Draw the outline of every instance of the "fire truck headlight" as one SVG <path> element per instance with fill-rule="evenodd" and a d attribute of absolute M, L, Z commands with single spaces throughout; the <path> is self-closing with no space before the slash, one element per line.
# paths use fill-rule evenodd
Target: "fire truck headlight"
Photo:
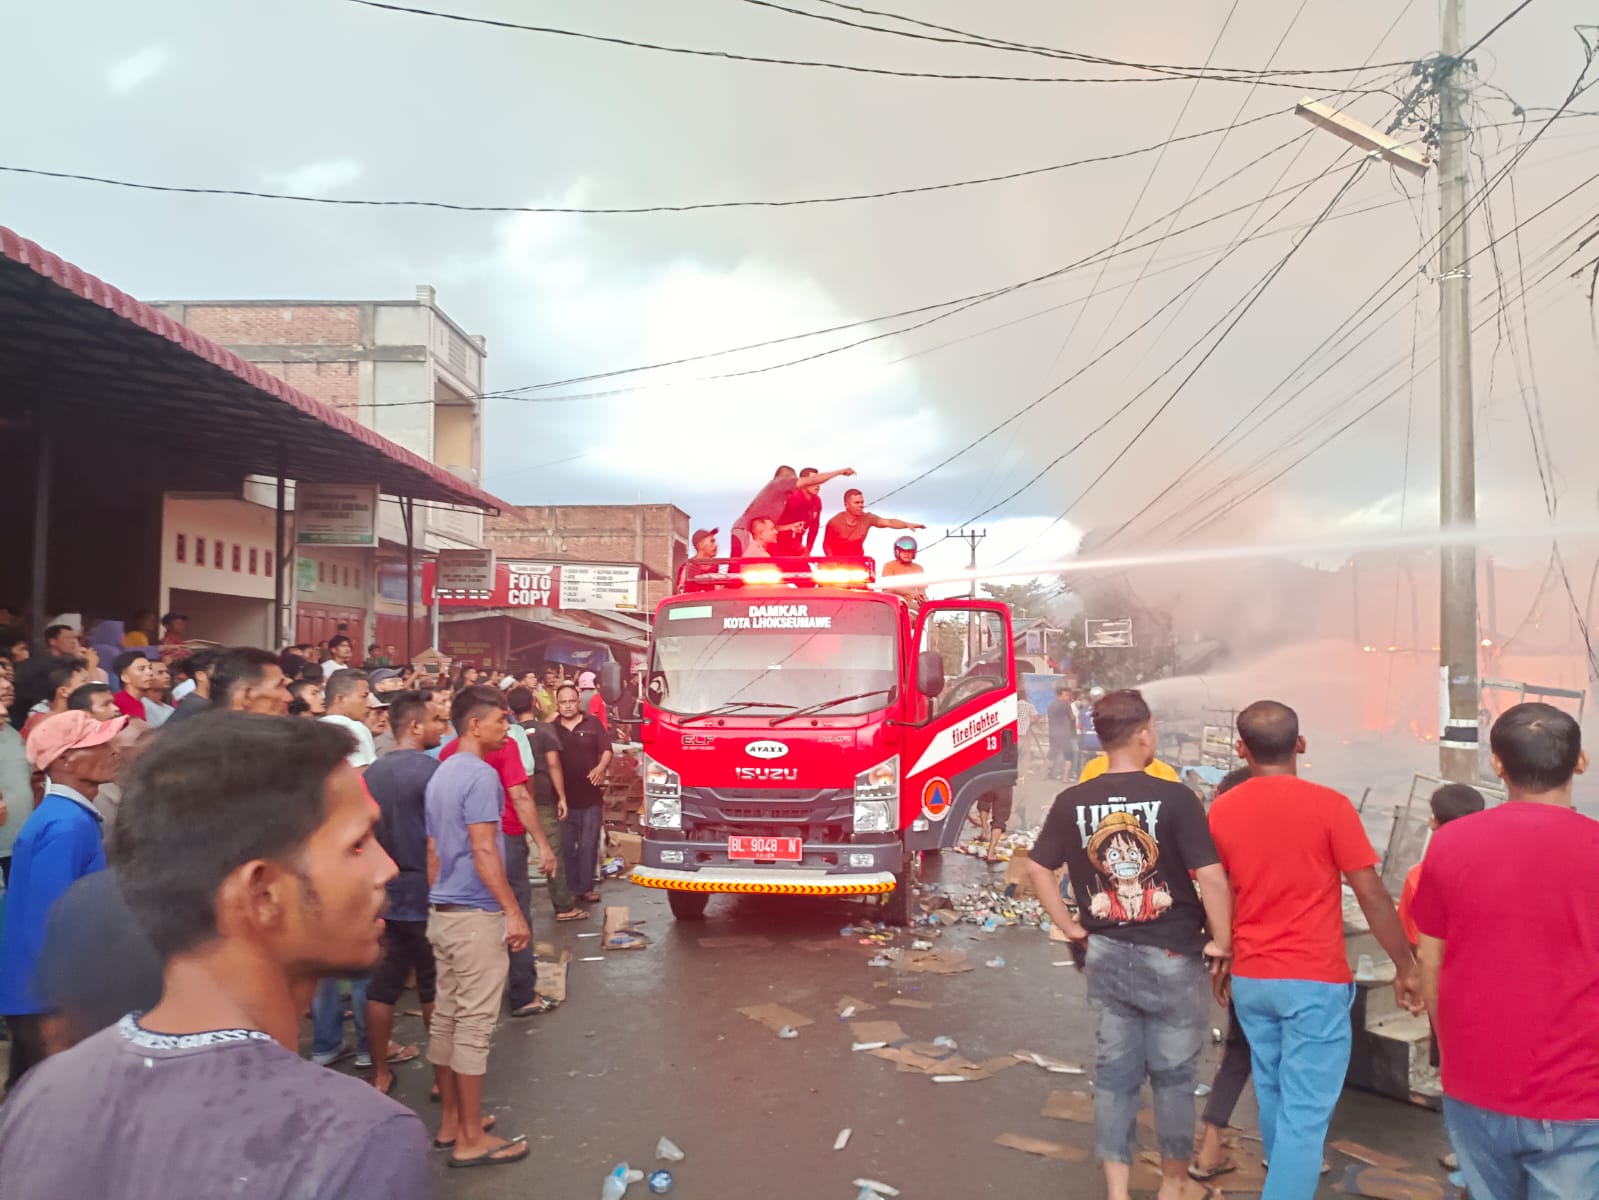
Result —
<path fill-rule="evenodd" d="M 642 765 L 645 800 L 645 823 L 654 828 L 680 829 L 682 825 L 680 774 L 644 755 Z"/>
<path fill-rule="evenodd" d="M 853 808 L 853 829 L 857 833 L 890 832 L 894 828 L 893 813 L 893 803 L 885 800 L 864 800 L 856 799 Z"/>

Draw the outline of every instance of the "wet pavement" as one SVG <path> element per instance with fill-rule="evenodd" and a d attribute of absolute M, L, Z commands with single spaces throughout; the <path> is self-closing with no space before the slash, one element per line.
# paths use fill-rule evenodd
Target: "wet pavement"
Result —
<path fill-rule="evenodd" d="M 664 1134 L 685 1150 L 672 1195 L 709 1200 L 854 1198 L 862 1176 L 894 1186 L 906 1197 L 1102 1196 L 1090 1125 L 1040 1115 L 1051 1091 L 1090 1091 L 1094 1027 L 1079 973 L 1060 964 L 1068 955 L 1036 928 L 951 926 L 934 939 L 939 950 L 966 950 L 974 971 L 939 976 L 866 965 L 879 949 L 839 930 L 874 918 L 868 901 L 716 896 L 703 923 L 675 923 L 662 893 L 613 881 L 602 888 L 606 904 L 627 906 L 651 944 L 644 950 L 601 953 L 598 920 L 555 926 L 546 909 L 535 911 L 535 937 L 571 951 L 568 1001 L 552 1014 L 500 1023 L 485 1089 L 485 1107 L 498 1115 L 500 1133 L 528 1135 L 533 1154 L 523 1164 L 470 1171 L 447 1170 L 438 1151 L 435 1188 L 439 1197 L 585 1200 L 599 1194 L 604 1175 L 619 1160 L 654 1171 L 654 1147 Z M 987 1079 L 943 1083 L 850 1048 L 855 1035 L 836 1013 L 844 996 L 871 1004 L 851 1020 L 895 1020 L 911 1039 L 953 1038 L 961 1055 L 978 1062 L 1026 1049 L 1089 1068 L 1089 1075 L 1055 1074 L 1021 1062 Z M 1405 1159 L 1416 1173 L 1441 1179 L 1436 1159 L 1446 1148 L 1438 1115 L 1392 1100 L 1346 1091 L 1330 1135 Z M 994 870 L 965 855 L 946 854 L 928 873 L 944 889 L 976 884 Z M 434 1123 L 438 1109 L 426 1102 L 430 1070 L 421 1062 L 399 1066 L 397 1097 Z M 776 1003 L 812 1019 L 789 1041 L 736 1010 Z M 1007 1132 L 1081 1149 L 1083 1162 L 1062 1162 L 994 1144 Z M 1317 1196 L 1345 1195 L 1338 1183 L 1354 1160 L 1329 1150 L 1333 1168 Z M 1247 1135 L 1257 1128 L 1252 1091 L 1247 1091 L 1233 1120 Z M 413 1042 L 422 1035 L 419 1018 L 401 1017 L 396 1037 Z M 1221 1047 L 1207 1044 L 1199 1078 L 1209 1081 Z M 1259 1144 L 1245 1140 L 1237 1152 L 1246 1161 L 1259 1159 Z M 844 1151 L 832 1147 L 845 1127 L 853 1131 Z M 932 1007 L 890 1006 L 897 997 Z M 1139 1145 L 1153 1147 L 1146 1128 Z"/>

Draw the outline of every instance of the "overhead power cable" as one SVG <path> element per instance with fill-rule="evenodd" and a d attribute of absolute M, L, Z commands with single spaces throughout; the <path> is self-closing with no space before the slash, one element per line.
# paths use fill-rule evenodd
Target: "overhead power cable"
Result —
<path fill-rule="evenodd" d="M 905 24 L 961 36 L 982 45 L 1024 50 L 1048 56 L 1107 66 L 1135 67 L 1148 70 L 1194 72 L 1196 68 L 1182 65 L 1138 63 L 1042 45 L 1013 41 L 933 23 L 892 12 L 868 8 L 835 0 L 815 0 L 830 7 L 895 20 Z M 1407 68 L 1412 65 L 1410 60 L 1397 60 L 1392 62 L 1374 64 L 1368 63 L 1358 67 L 1260 69 L 1236 67 L 1207 67 L 1202 69 L 1235 75 L 1292 76 L 1357 73 L 1366 69 Z"/>
<path fill-rule="evenodd" d="M 1053 59 L 1171 74 L 1180 77 L 1212 79 L 1213 75 L 1245 78 L 1355 73 L 1365 68 L 1345 67 L 1321 69 L 1276 70 L 1239 67 L 1214 67 L 1208 63 L 1198 67 L 1137 62 L 1087 54 L 1058 48 L 1014 42 L 915 19 L 898 14 L 827 0 L 817 0 L 832 7 L 871 16 L 883 17 L 954 36 L 936 36 L 860 22 L 796 8 L 769 0 L 742 0 L 749 4 L 813 20 L 926 42 L 960 45 L 1025 54 Z M 1410 60 L 1381 65 L 1388 67 L 1411 67 Z"/>
<path fill-rule="evenodd" d="M 1028 76 L 920 71 L 813 60 L 789 59 L 693 47 L 677 46 L 548 26 L 533 25 L 389 3 L 378 0 L 344 0 L 365 7 L 462 23 L 563 37 L 661 52 L 744 62 L 831 70 L 879 76 L 964 81 L 1058 84 L 1093 83 L 1098 84 L 1161 83 L 1189 77 L 1181 74 L 1138 77 L 1094 77 Z M 1253 82 L 1253 78 L 1215 75 L 1204 77 L 1220 82 Z M 1303 90 L 1303 84 L 1273 81 L 1268 85 Z M 1362 94 L 1378 94 L 1379 89 L 1365 89 Z"/>
<path fill-rule="evenodd" d="M 499 204 L 470 204 L 418 199 L 374 199 L 319 196 L 248 189 L 162 184 L 12 165 L 0 165 L 0 171 L 19 174 L 166 193 L 237 197 L 339 206 L 410 208 L 427 208 L 461 212 L 569 215 L 633 215 L 741 208 L 777 208 L 837 204 L 951 190 L 1040 176 L 1083 166 L 1125 159 L 1163 150 L 1169 145 L 1220 134 L 1282 116 L 1291 110 L 1278 110 L 1225 126 L 1199 131 L 1137 148 L 987 176 L 866 192 L 799 198 L 727 200 L 632 206 L 538 206 Z"/>

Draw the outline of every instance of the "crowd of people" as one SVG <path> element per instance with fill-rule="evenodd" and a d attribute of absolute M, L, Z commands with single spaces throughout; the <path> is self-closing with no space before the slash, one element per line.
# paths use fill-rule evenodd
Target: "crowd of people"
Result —
<path fill-rule="evenodd" d="M 89 1194 L 88 1185 L 68 1186 L 10 1134 L 92 1079 L 98 1088 L 125 1068 L 124 1057 L 159 1050 L 165 1076 L 181 1089 L 210 1073 L 178 1050 L 229 1046 L 298 1097 L 318 1091 L 275 1053 L 298 1048 L 299 1017 L 312 1016 L 311 1068 L 348 1058 L 371 1070 L 372 1097 L 394 1090 L 393 1066 L 421 1053 L 392 1041 L 396 1001 L 414 985 L 425 1018 L 440 1120 L 433 1145 L 451 1150 L 451 1166 L 496 1165 L 526 1157 L 526 1141 L 495 1136 L 480 1104 L 492 1033 L 504 1001 L 512 1017 L 531 1017 L 555 1006 L 537 992 L 530 859 L 535 853 L 555 922 L 588 920 L 596 902 L 604 794 L 617 730 L 592 673 L 552 664 L 516 675 L 462 664 L 448 677 L 423 673 L 375 644 L 358 667 L 348 635 L 272 652 L 248 647 L 195 649 L 178 640 L 118 648 L 106 671 L 70 621 L 56 620 L 34 645 L 13 639 L 0 657 L 0 864 L 7 885 L 0 937 L 0 1009 L 11 1044 L 0 1170 L 39 1181 L 37 1194 Z M 367 1122 L 354 1160 L 410 1154 L 419 1142 L 399 1105 L 342 1100 L 340 1121 Z M 401 1196 L 421 1194 L 418 1179 L 397 1180 L 389 1161 L 352 1191 L 339 1184 L 353 1164 L 313 1148 L 307 1195 L 386 1195 L 392 1182 Z M 285 1169 L 277 1145 L 257 1166 L 270 1177 Z M 229 986 L 210 998 L 199 993 L 236 969 Z M 356 1028 L 353 1046 L 343 1036 L 347 1004 Z M 227 1006 L 226 1025 L 201 1016 Z"/>
<path fill-rule="evenodd" d="M 1350 1065 L 1355 980 L 1344 939 L 1342 892 L 1347 885 L 1393 968 L 1397 1003 L 1432 1020 L 1448 1132 L 1464 1185 L 1474 1200 L 1546 1200 L 1592 1194 L 1599 1175 L 1599 1053 L 1588 1021 L 1599 1015 L 1599 824 L 1572 809 L 1572 779 L 1587 768 L 1576 719 L 1548 704 L 1521 703 L 1502 714 L 1491 727 L 1492 762 L 1509 800 L 1491 809 L 1469 785 L 1446 784 L 1432 796 L 1433 839 L 1395 906 L 1378 872 L 1378 858 L 1348 797 L 1298 777 L 1306 742 L 1292 708 L 1260 700 L 1238 714 L 1236 750 L 1246 765 L 1222 780 L 1209 812 L 1190 788 L 1155 772 L 1156 723 L 1138 691 L 1115 691 L 1097 698 L 1091 715 L 1108 766 L 1057 796 L 1031 853 L 1028 870 L 1051 921 L 1079 948 L 1097 1020 L 1096 1145 L 1110 1200 L 1128 1200 L 1139 1093 L 1149 1083 L 1162 1168 L 1161 1200 L 1175 1200 L 1238 1169 L 1222 1135 L 1246 1081 L 1254 1077 L 1266 1166 L 1264 1200 L 1304 1200 L 1316 1191 L 1326 1134 Z M 1231 1026 L 1196 1145 L 1193 1096 L 1211 996 L 1228 1008 Z M 1525 889 L 1528 864 L 1548 886 L 1534 908 L 1512 903 Z"/>

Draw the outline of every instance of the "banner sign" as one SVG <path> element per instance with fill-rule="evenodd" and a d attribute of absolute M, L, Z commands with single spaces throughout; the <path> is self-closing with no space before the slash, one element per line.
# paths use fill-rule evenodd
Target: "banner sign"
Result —
<path fill-rule="evenodd" d="M 305 545 L 372 547 L 377 541 L 378 486 L 374 484 L 325 484 L 297 482 L 295 496 L 295 530 L 297 544 Z"/>

